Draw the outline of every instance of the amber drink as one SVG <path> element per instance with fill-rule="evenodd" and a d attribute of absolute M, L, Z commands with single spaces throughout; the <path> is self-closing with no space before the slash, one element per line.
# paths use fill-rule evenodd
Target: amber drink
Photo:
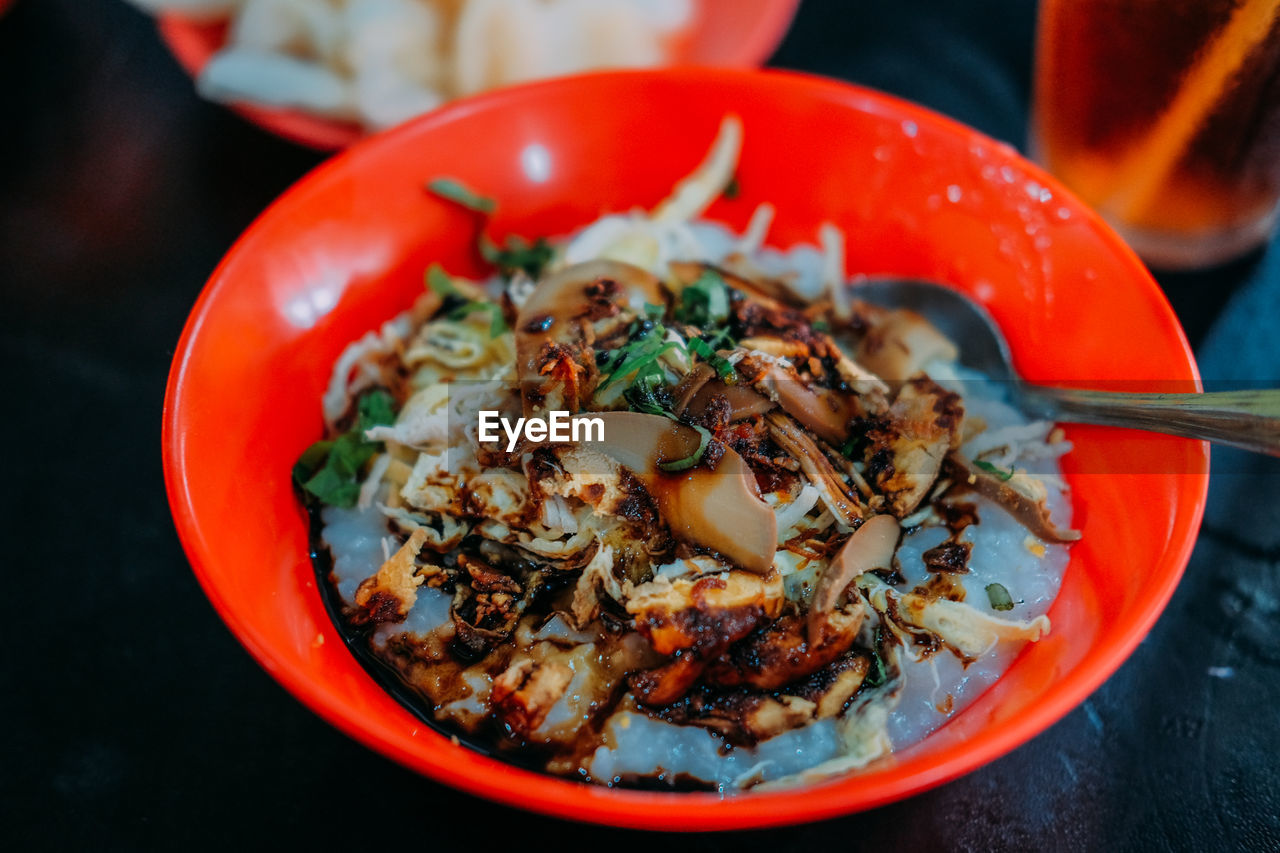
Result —
<path fill-rule="evenodd" d="M 1035 156 L 1120 231 L 1148 262 L 1161 267 L 1182 268 L 1208 266 L 1247 252 L 1264 241 L 1274 225 L 1280 189 L 1280 0 L 1041 0 L 1039 17 L 1032 144 Z"/>

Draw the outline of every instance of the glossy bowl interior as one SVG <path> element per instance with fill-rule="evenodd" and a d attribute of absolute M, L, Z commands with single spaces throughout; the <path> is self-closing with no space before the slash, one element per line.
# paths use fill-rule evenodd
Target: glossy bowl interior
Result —
<path fill-rule="evenodd" d="M 376 685 L 348 652 L 326 613 L 307 554 L 307 523 L 290 487 L 290 465 L 321 432 L 320 399 L 333 362 L 344 346 L 411 303 L 432 260 L 458 272 L 477 272 L 471 216 L 422 192 L 425 180 L 452 175 L 501 201 L 492 233 L 562 234 L 606 212 L 653 205 L 703 155 L 724 112 L 740 114 L 746 128 L 737 199 L 718 201 L 708 215 L 740 230 L 758 201 L 777 205 L 772 245 L 813 242 L 818 224 L 827 219 L 846 230 L 850 273 L 888 273 L 944 280 L 980 299 L 1004 328 L 1023 374 L 1046 381 L 1126 381 L 1128 387 L 1197 387 L 1196 366 L 1168 302 L 1136 258 L 1096 216 L 1008 147 L 919 107 L 842 83 L 784 73 L 674 70 L 586 76 L 502 91 L 459 103 L 351 148 L 300 181 L 256 221 L 217 268 L 188 321 L 170 376 L 164 417 L 163 458 L 173 515 L 197 575 L 220 615 L 260 663 L 303 702 L 348 734 L 408 767 L 485 797 L 565 817 L 637 827 L 703 829 L 755 826 L 821 818 L 881 804 L 954 778 L 1014 748 L 1064 715 L 1111 674 L 1148 631 L 1174 589 L 1194 542 L 1207 486 L 1206 444 L 1103 428 L 1069 428 L 1076 449 L 1063 461 L 1083 541 L 1074 546 L 1047 639 L 1028 647 L 1000 682 L 936 734 L 865 771 L 801 789 L 720 796 L 612 790 L 525 772 L 461 747 L 422 724 Z"/>
<path fill-rule="evenodd" d="M 687 29 L 673 40 L 671 65 L 693 65 L 749 68 L 763 64 L 782 41 L 800 0 L 693 0 L 694 16 Z M 269 131 L 292 141 L 322 150 L 335 150 L 349 146 L 364 136 L 364 131 L 356 124 L 321 118 L 297 111 L 257 107 L 249 104 L 238 104 L 235 108 L 241 115 Z M 159 15 L 158 27 L 162 37 L 183 68 L 194 77 L 226 41 L 227 24 L 195 20 L 173 13 Z"/>

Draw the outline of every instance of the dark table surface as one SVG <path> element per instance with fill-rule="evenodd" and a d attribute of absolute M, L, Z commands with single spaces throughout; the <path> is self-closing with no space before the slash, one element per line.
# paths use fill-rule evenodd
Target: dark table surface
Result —
<path fill-rule="evenodd" d="M 964 778 L 909 800 L 863 814 L 797 828 L 668 840 L 557 821 L 486 803 L 414 775 L 340 735 L 284 692 L 243 651 L 202 596 L 175 535 L 163 490 L 159 448 L 162 389 L 179 330 L 209 271 L 259 210 L 321 159 L 198 99 L 144 16 L 119 0 L 19 0 L 0 23 L 0 346 L 6 366 L 3 469 L 15 475 L 0 492 L 9 594 L 0 672 L 0 849 L 167 849 L 288 842 L 292 849 L 448 849 L 468 843 L 644 845 L 694 843 L 701 849 L 845 849 L 889 844 L 895 849 L 1280 849 L 1280 468 L 1274 461 L 1216 452 L 1209 513 L 1184 581 L 1156 627 L 1127 663 L 1085 704 L 1021 749 Z M 773 63 L 854 80 L 922 102 L 1019 146 L 1025 139 L 1034 10 L 1031 0 L 902 0 L 896 3 L 808 0 Z M 1209 273 L 1160 277 L 1189 331 L 1208 379 L 1280 381 L 1280 249 Z"/>

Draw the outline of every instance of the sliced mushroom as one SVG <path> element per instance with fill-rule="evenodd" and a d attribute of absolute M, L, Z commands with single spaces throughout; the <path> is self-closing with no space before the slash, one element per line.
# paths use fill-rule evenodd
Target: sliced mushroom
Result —
<path fill-rule="evenodd" d="M 728 422 L 733 423 L 763 414 L 777 408 L 777 403 L 740 384 L 730 385 L 714 380 L 703 387 L 702 391 L 694 398 L 689 407 L 690 413 L 694 415 L 701 414 L 714 396 L 722 396 L 728 404 Z"/>
<path fill-rule="evenodd" d="M 702 440 L 697 430 L 661 416 L 629 412 L 605 412 L 589 415 L 604 422 L 604 441 L 594 443 L 591 448 L 611 458 L 632 472 L 654 499 L 659 512 L 676 537 L 690 543 L 712 549 L 744 569 L 761 574 L 770 572 L 776 547 L 776 516 L 762 499 L 753 473 L 737 453 L 724 447 L 714 470 L 700 465 L 669 473 L 659 466 L 694 456 Z"/>
<path fill-rule="evenodd" d="M 594 355 L 584 341 L 586 329 L 596 311 L 616 311 L 619 306 L 639 315 L 646 303 L 665 305 L 666 295 L 657 277 L 639 267 L 612 260 L 595 260 L 569 266 L 540 280 L 519 311 L 515 329 L 518 373 L 527 416 L 539 411 L 558 386 L 562 389 L 584 373 L 587 381 L 563 394 L 559 406 L 576 411 L 594 389 Z"/>
<path fill-rule="evenodd" d="M 958 354 L 956 346 L 920 314 L 906 309 L 886 311 L 880 320 L 873 325 L 861 342 L 855 357 L 858 362 L 880 377 L 893 383 L 904 381 L 918 372 L 930 361 L 936 359 L 954 361 Z"/>
<path fill-rule="evenodd" d="M 954 469 L 953 474 L 959 483 L 966 483 L 976 491 L 1000 505 L 1033 534 L 1044 541 L 1061 544 L 1071 543 L 1081 538 L 1080 532 L 1072 529 L 1063 530 L 1055 525 L 1050 518 L 1045 501 L 1034 499 L 1015 488 L 1008 482 L 977 466 L 957 451 L 947 455 L 947 463 Z"/>
<path fill-rule="evenodd" d="M 850 421 L 860 413 L 860 408 L 852 398 L 834 390 L 806 385 L 793 368 L 776 363 L 770 365 L 754 380 L 753 385 L 779 404 L 785 411 L 818 436 L 837 445 L 843 444 L 848 438 Z"/>
<path fill-rule="evenodd" d="M 704 363 L 698 363 L 676 388 L 673 412 L 679 416 L 686 412 L 695 418 L 703 414 L 713 399 L 723 397 L 727 405 L 727 422 L 733 423 L 759 415 L 776 408 L 777 404 L 768 398 L 741 384 L 728 384 L 716 378 L 714 370 Z"/>
<path fill-rule="evenodd" d="M 888 515 L 876 515 L 869 518 L 856 530 L 822 571 L 809 603 L 808 636 L 811 643 L 816 643 L 830 627 L 828 616 L 834 609 L 840 597 L 852 581 L 865 572 L 880 568 L 891 568 L 901 531 L 898 520 Z"/>
<path fill-rule="evenodd" d="M 856 495 L 851 492 L 829 461 L 813 440 L 789 418 L 779 412 L 773 412 L 765 416 L 770 435 L 781 448 L 798 461 L 804 474 L 819 491 L 824 503 L 840 521 L 848 527 L 856 527 L 864 512 Z"/>
<path fill-rule="evenodd" d="M 681 380 L 673 390 L 672 396 L 675 401 L 672 410 L 677 416 L 681 415 L 706 384 L 716 377 L 716 372 L 712 367 L 704 362 L 696 364 Z"/>

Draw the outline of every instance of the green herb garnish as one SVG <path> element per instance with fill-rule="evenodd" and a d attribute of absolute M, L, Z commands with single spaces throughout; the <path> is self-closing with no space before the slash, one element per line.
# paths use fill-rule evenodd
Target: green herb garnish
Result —
<path fill-rule="evenodd" d="M 653 364 L 652 369 L 637 377 L 623 395 L 633 410 L 650 414 L 669 416 L 669 402 L 664 393 L 666 387 L 662 370 Z"/>
<path fill-rule="evenodd" d="M 509 329 L 501 308 L 497 303 L 489 302 L 470 301 L 450 311 L 448 315 L 449 319 L 462 319 L 472 313 L 479 312 L 487 314 L 489 318 L 489 333 L 491 338 L 495 338 L 507 332 Z"/>
<path fill-rule="evenodd" d="M 440 177 L 429 181 L 426 187 L 428 191 L 446 200 L 450 201 L 475 212 L 488 215 L 493 213 L 497 205 L 494 199 L 480 195 L 456 179 L 447 177 Z"/>
<path fill-rule="evenodd" d="M 736 378 L 736 373 L 732 364 L 725 358 L 719 355 L 706 340 L 699 338 L 690 338 L 686 349 L 699 356 L 711 366 L 722 380 L 731 381 Z"/>
<path fill-rule="evenodd" d="M 741 195 L 741 187 L 737 175 L 734 175 L 726 185 L 722 194 L 726 200 L 735 200 Z"/>
<path fill-rule="evenodd" d="M 657 464 L 661 470 L 668 472 L 676 472 L 686 470 L 695 466 L 702 458 L 711 440 L 711 432 L 698 424 L 685 424 L 696 430 L 700 437 L 700 443 L 696 450 L 688 456 L 682 459 Z M 674 415 L 667 414 L 674 420 Z"/>
<path fill-rule="evenodd" d="M 508 276 L 519 270 L 537 279 L 554 255 L 554 247 L 543 236 L 531 241 L 518 235 L 508 235 L 500 245 L 485 234 L 483 225 L 477 240 L 477 250 L 483 258 Z M 498 206 L 496 200 L 479 194 L 454 178 L 440 177 L 428 182 L 426 190 L 440 197 L 487 217 L 493 214 Z"/>
<path fill-rule="evenodd" d="M 722 325 L 727 321 L 729 313 L 729 288 L 721 275 L 713 270 L 705 269 L 698 279 L 681 290 L 680 304 L 675 313 L 675 318 L 681 322 L 697 326 L 705 329 Z"/>
<path fill-rule="evenodd" d="M 826 333 L 830 331 L 830 323 L 824 318 L 818 318 L 811 323 L 811 327 L 814 331 Z"/>
<path fill-rule="evenodd" d="M 334 439 L 315 442 L 303 452 L 293 469 L 293 478 L 300 488 L 324 504 L 342 507 L 355 506 L 359 493 L 361 472 L 370 459 L 382 449 L 382 443 L 365 440 L 364 432 L 374 426 L 394 424 L 396 417 L 393 398 L 386 390 L 376 389 L 363 395 L 358 402 L 356 422 L 351 429 Z"/>
<path fill-rule="evenodd" d="M 601 380 L 597 388 L 597 394 L 617 381 L 630 377 L 623 394 L 631 410 L 664 417 L 684 424 L 670 409 L 672 404 L 668 387 L 669 377 L 659 359 L 668 352 L 675 350 L 687 353 L 695 349 L 702 355 L 702 349 L 711 356 L 723 361 L 704 341 L 693 339 L 700 347 L 685 348 L 675 341 L 666 340 L 667 328 L 660 323 L 649 319 L 635 322 L 630 329 L 631 340 L 621 348 L 596 353 L 597 363 L 601 371 Z M 682 471 L 696 466 L 703 458 L 712 438 L 710 431 L 698 424 L 685 424 L 698 432 L 700 440 L 697 448 L 685 458 L 659 463 L 658 468 L 668 472 Z M 660 306 L 652 306 L 660 312 Z"/>
<path fill-rule="evenodd" d="M 1003 468 L 982 460 L 974 460 L 975 466 L 982 470 L 995 476 L 1002 481 L 1010 481 L 1014 475 L 1013 470 Z"/>
<path fill-rule="evenodd" d="M 507 274 L 522 271 L 536 280 L 554 255 L 554 248 L 545 238 L 540 237 L 531 242 L 518 235 L 508 235 L 503 245 L 499 245 L 483 234 L 479 239 L 478 249 L 483 258 Z"/>
<path fill-rule="evenodd" d="M 1008 591 L 1002 584 L 997 583 L 987 584 L 985 588 L 991 608 L 998 611 L 1007 611 L 1013 609 L 1014 603 Z"/>
<path fill-rule="evenodd" d="M 662 324 L 648 321 L 636 327 L 632 339 L 626 345 L 597 357 L 602 376 L 597 390 L 603 390 L 619 380 L 634 374 L 636 378 L 651 369 L 662 370 L 657 360 L 667 352 L 683 349 L 678 343 L 666 340 L 666 329 Z M 648 329 L 637 335 L 647 324 Z"/>
<path fill-rule="evenodd" d="M 881 655 L 882 637 L 882 627 L 876 626 L 871 650 L 871 663 L 864 679 L 866 686 L 874 688 L 883 685 L 888 679 L 887 668 Z"/>
<path fill-rule="evenodd" d="M 509 331 L 501 306 L 495 302 L 470 299 L 460 290 L 449 275 L 437 264 L 433 264 L 428 270 L 426 279 L 428 288 L 443 299 L 453 301 L 457 304 L 448 310 L 446 316 L 450 319 L 461 319 L 473 313 L 480 312 L 487 314 L 489 318 L 489 332 L 491 338 L 495 338 Z"/>

